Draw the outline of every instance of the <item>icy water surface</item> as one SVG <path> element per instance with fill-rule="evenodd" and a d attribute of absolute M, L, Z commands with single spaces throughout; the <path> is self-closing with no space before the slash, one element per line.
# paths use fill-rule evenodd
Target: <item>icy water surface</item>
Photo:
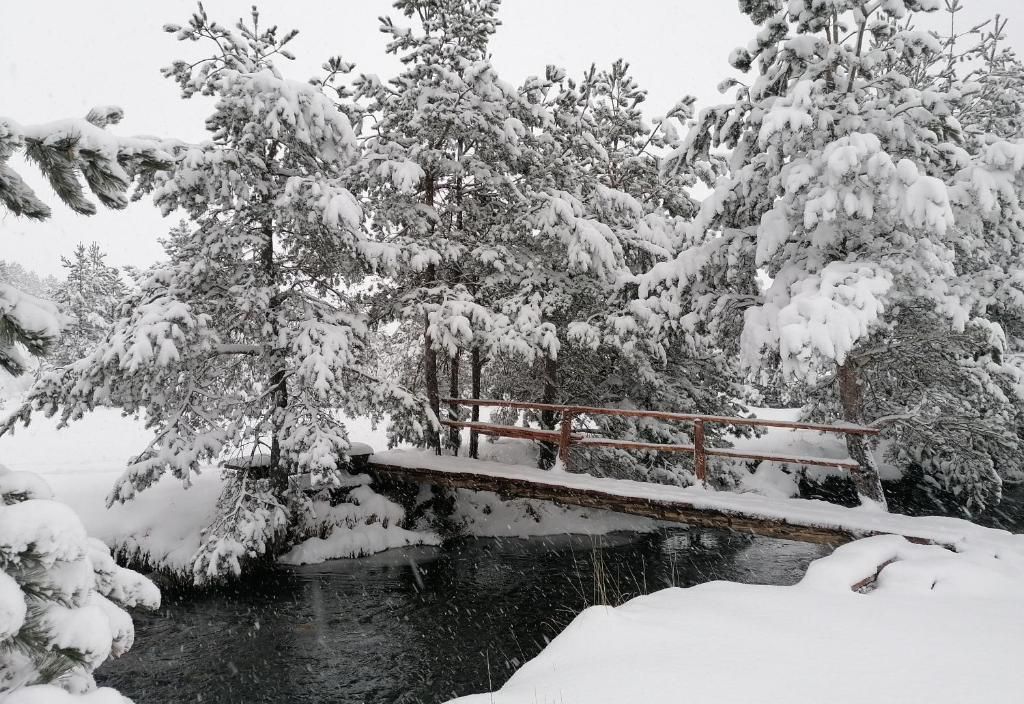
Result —
<path fill-rule="evenodd" d="M 443 548 L 394 551 L 371 558 L 333 562 L 284 572 L 234 593 L 176 598 L 168 593 L 159 614 L 135 613 L 137 639 L 131 653 L 102 667 L 96 678 L 142 704 L 180 704 L 185 702 L 302 704 L 309 702 L 431 704 L 457 696 L 498 688 L 524 662 L 533 657 L 585 607 L 600 601 L 614 603 L 671 585 L 686 586 L 717 579 L 754 583 L 792 584 L 802 576 L 808 563 L 826 552 L 817 546 L 717 532 L 679 529 L 647 535 L 519 540 L 466 540 Z"/>

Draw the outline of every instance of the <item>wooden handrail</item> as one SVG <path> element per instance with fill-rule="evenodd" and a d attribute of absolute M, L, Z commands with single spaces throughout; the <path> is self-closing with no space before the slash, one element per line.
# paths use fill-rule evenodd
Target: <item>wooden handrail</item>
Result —
<path fill-rule="evenodd" d="M 559 412 L 571 411 L 576 415 L 601 415 L 652 418 L 685 422 L 701 421 L 708 423 L 770 427 L 861 435 L 877 435 L 881 431 L 877 428 L 854 425 L 833 425 L 766 419 L 720 416 L 657 411 L 578 406 L 485 399 L 464 399 L 442 398 L 442 402 L 449 404 L 488 407 L 499 407 L 519 409 L 544 410 Z"/>
<path fill-rule="evenodd" d="M 687 452 L 693 454 L 695 475 L 699 482 L 706 482 L 707 456 L 832 467 L 857 471 L 862 468 L 855 460 L 820 457 L 805 457 L 773 453 L 746 452 L 736 449 L 705 447 L 705 424 L 741 425 L 864 435 L 877 435 L 879 429 L 862 426 L 841 426 L 747 418 L 626 409 L 620 409 L 500 400 L 440 398 L 454 410 L 459 405 L 552 411 L 562 414 L 559 429 L 540 429 L 500 425 L 491 423 L 442 420 L 442 425 L 451 428 L 469 428 L 472 434 L 481 433 L 498 436 L 541 441 L 558 445 L 558 457 L 563 467 L 568 467 L 572 446 L 667 452 Z M 579 415 L 604 415 L 649 418 L 692 423 L 694 427 L 694 441 L 692 445 L 658 443 L 590 437 L 572 432 L 572 420 Z"/>
<path fill-rule="evenodd" d="M 514 426 L 508 426 L 482 422 L 455 421 L 446 419 L 440 422 L 445 426 L 451 428 L 465 428 L 485 434 L 507 437 L 536 440 L 557 443 L 560 439 L 561 431 Z"/>

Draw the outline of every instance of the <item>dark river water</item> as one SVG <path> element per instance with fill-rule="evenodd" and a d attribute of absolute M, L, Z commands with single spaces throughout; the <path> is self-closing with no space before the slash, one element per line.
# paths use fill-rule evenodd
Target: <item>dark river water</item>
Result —
<path fill-rule="evenodd" d="M 294 702 L 432 703 L 499 687 L 524 662 L 533 657 L 584 608 L 595 603 L 620 603 L 631 597 L 672 585 L 686 586 L 717 579 L 754 583 L 789 584 L 799 580 L 809 562 L 825 553 L 819 546 L 718 532 L 677 529 L 646 535 L 619 535 L 599 539 L 566 537 L 524 540 L 467 539 L 439 548 L 393 551 L 367 559 L 337 561 L 281 572 L 235 592 L 181 596 L 165 592 L 163 608 L 157 613 L 135 613 L 136 644 L 128 654 L 103 666 L 96 676 L 100 683 L 116 687 L 139 704 Z"/>
<path fill-rule="evenodd" d="M 670 586 L 688 586 L 717 579 L 779 585 L 797 582 L 810 562 L 828 551 L 813 545 L 715 531 L 678 528 L 650 534 L 595 538 L 565 537 L 524 540 L 465 539 L 439 548 L 420 548 L 281 571 L 229 592 L 179 595 L 165 591 L 163 608 L 157 613 L 135 612 L 136 642 L 130 653 L 103 666 L 96 676 L 100 683 L 116 687 L 139 704 L 202 702 L 227 704 L 340 702 L 344 703 L 433 704 L 457 696 L 499 688 L 523 662 L 533 657 L 585 607 L 598 603 L 618 604 L 634 596 Z M 1019 532 L 1024 528 L 1024 486 L 1009 491 L 1003 505 L 978 521 Z"/>

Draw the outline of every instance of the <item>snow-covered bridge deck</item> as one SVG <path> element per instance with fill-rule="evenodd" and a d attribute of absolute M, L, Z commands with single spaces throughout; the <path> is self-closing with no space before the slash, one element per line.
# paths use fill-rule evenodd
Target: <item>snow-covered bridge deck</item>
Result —
<path fill-rule="evenodd" d="M 440 456 L 425 451 L 391 450 L 371 457 L 370 470 L 395 477 L 455 488 L 494 491 L 505 497 L 548 500 L 562 504 L 609 510 L 697 526 L 719 528 L 785 539 L 836 545 L 872 535 L 895 534 L 916 541 L 961 549 L 965 543 L 997 552 L 1005 548 L 1024 552 L 1024 537 L 948 517 L 912 517 L 865 507 L 848 508 L 816 500 L 767 498 L 756 494 L 713 491 L 697 487 L 679 487 L 597 477 L 575 473 L 457 457 Z"/>

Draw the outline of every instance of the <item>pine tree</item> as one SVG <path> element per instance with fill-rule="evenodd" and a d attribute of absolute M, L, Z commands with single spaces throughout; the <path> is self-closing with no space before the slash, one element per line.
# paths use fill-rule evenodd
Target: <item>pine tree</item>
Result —
<path fill-rule="evenodd" d="M 295 32 L 279 36 L 275 27 L 263 29 L 256 12 L 234 32 L 209 19 L 201 7 L 185 27 L 166 27 L 184 41 L 209 38 L 218 45 L 215 56 L 195 62 L 178 61 L 166 70 L 187 98 L 199 93 L 215 96 L 217 104 L 207 122 L 212 141 L 186 151 L 170 173 L 158 174 L 148 185 L 157 204 L 167 213 L 179 208 L 188 214 L 193 226 L 175 228 L 164 245 L 170 261 L 149 270 L 123 304 L 113 329 L 87 357 L 40 380 L 20 416 L 28 417 L 30 406 L 72 421 L 99 405 L 115 405 L 130 413 L 144 413 L 155 437 L 132 461 L 107 500 L 126 501 L 168 472 L 185 482 L 207 462 L 231 457 L 217 514 L 193 560 L 193 578 L 200 583 L 238 574 L 250 563 L 271 558 L 286 544 L 288 527 L 305 510 L 288 490 L 288 476 L 309 472 L 322 486 L 337 483 L 346 467 L 347 433 L 338 415 L 360 416 L 378 412 L 386 405 L 420 411 L 420 401 L 394 385 L 369 375 L 364 364 L 366 323 L 349 291 L 390 249 L 366 238 L 360 204 L 347 187 L 347 172 L 360 156 L 355 133 L 347 115 L 324 93 L 323 82 L 305 83 L 284 79 L 274 62 L 291 56 L 285 47 Z"/>
<path fill-rule="evenodd" d="M 124 609 L 138 607 L 159 608 L 160 593 L 147 578 L 116 565 L 104 543 L 88 537 L 78 517 L 67 506 L 52 499 L 52 491 L 40 477 L 26 472 L 12 472 L 0 466 L 0 693 L 26 687 L 36 691 L 39 701 L 56 695 L 47 688 L 59 688 L 79 695 L 96 689 L 92 671 L 110 656 L 117 657 L 131 648 L 134 638 L 132 619 Z"/>
<path fill-rule="evenodd" d="M 530 266 L 510 297 L 519 310 L 534 308 L 533 316 L 552 326 L 554 345 L 537 350 L 544 363 L 538 375 L 542 381 L 542 401 L 669 410 L 693 409 L 708 413 L 735 413 L 736 378 L 698 331 L 666 326 L 653 334 L 638 323 L 629 282 L 634 275 L 672 257 L 677 225 L 693 216 L 697 204 L 685 192 L 696 181 L 690 170 L 663 171 L 661 154 L 675 141 L 674 121 L 689 119 L 692 99 L 681 100 L 668 115 L 652 127 L 645 122 L 639 109 L 647 95 L 633 80 L 624 61 L 617 61 L 605 72 L 592 67 L 577 84 L 557 70 L 548 70 L 546 87 L 533 86 L 549 96 L 540 99 L 549 116 L 535 139 L 535 159 L 522 186 L 533 198 Z M 678 457 L 652 453 L 645 457 L 608 450 L 589 464 L 637 476 L 675 482 L 687 481 Z M 668 443 L 690 443 L 690 429 L 656 421 L 605 417 L 590 420 L 603 432 L 615 437 Z M 553 417 L 541 421 L 552 428 Z"/>
<path fill-rule="evenodd" d="M 125 207 L 128 201 L 127 191 L 135 178 L 149 175 L 173 161 L 175 145 L 150 138 L 122 138 L 107 132 L 104 127 L 122 120 L 123 112 L 118 106 L 92 108 L 84 119 L 63 120 L 39 125 L 21 125 L 9 117 L 0 116 L 0 203 L 14 215 L 39 220 L 47 219 L 52 211 L 7 163 L 15 153 L 20 152 L 42 172 L 62 202 L 77 213 L 89 215 L 96 211 L 95 205 L 84 197 L 82 180 L 104 206 L 117 209 Z M 61 325 L 51 305 L 8 284 L 0 283 L 0 366 L 15 375 L 26 370 L 26 361 L 19 347 L 38 355 L 46 353 L 56 341 Z"/>
<path fill-rule="evenodd" d="M 397 319 L 422 327 L 422 376 L 434 421 L 440 417 L 441 373 L 446 360 L 456 390 L 462 350 L 475 350 L 476 358 L 507 336 L 511 323 L 495 311 L 486 296 L 487 277 L 506 268 L 514 257 L 509 224 L 516 199 L 513 181 L 524 127 L 519 116 L 521 101 L 514 88 L 500 80 L 489 60 L 488 45 L 497 27 L 498 0 L 400 0 L 394 5 L 414 27 L 399 26 L 391 18 L 382 18 L 382 31 L 389 35 L 388 52 L 399 56 L 406 69 L 386 84 L 374 76 L 362 75 L 355 86 L 374 122 L 367 139 L 364 169 L 374 236 L 397 244 L 400 268 L 373 302 L 382 320 Z M 435 428 L 429 442 L 440 452 L 441 443 Z"/>
<path fill-rule="evenodd" d="M 147 578 L 116 566 L 107 547 L 97 540 L 88 538 L 80 520 L 67 506 L 52 500 L 52 493 L 41 477 L 0 467 L 0 692 L 16 689 L 37 700 L 53 700 L 65 691 L 80 695 L 97 689 L 91 672 L 110 656 L 119 656 L 131 647 L 134 636 L 132 620 L 125 607 L 159 607 L 160 593 Z M 120 119 L 119 108 L 93 109 L 85 121 L 65 121 L 27 128 L 0 117 L 0 202 L 16 216 L 45 220 L 51 211 L 6 163 L 18 148 L 45 174 L 59 198 L 78 213 L 91 214 L 96 207 L 82 196 L 81 177 L 104 206 L 119 208 L 127 203 L 126 191 L 136 170 L 165 167 L 173 157 L 154 140 L 124 140 L 108 134 L 101 128 Z M 17 268 L 5 263 L 2 274 L 15 284 L 0 282 L 0 366 L 14 375 L 24 372 L 29 364 L 25 354 L 45 355 L 58 340 L 64 320 L 54 304 L 17 288 L 33 289 L 33 281 L 17 280 Z M 101 692 L 105 701 L 130 702 L 110 689 Z"/>
<path fill-rule="evenodd" d="M 105 256 L 98 244 L 94 242 L 88 248 L 80 243 L 76 248 L 72 259 L 61 257 L 62 265 L 67 271 L 65 279 L 53 289 L 52 298 L 71 320 L 65 328 L 60 343 L 49 358 L 54 364 L 61 366 L 82 358 L 104 337 L 113 324 L 127 289 L 118 269 L 105 264 Z"/>
<path fill-rule="evenodd" d="M 912 416 L 915 405 L 939 411 L 921 422 L 952 413 L 956 423 L 964 424 L 979 409 L 938 403 L 935 392 L 966 358 L 981 361 L 991 346 L 976 342 L 989 325 L 977 303 L 973 281 L 958 277 L 958 249 L 964 241 L 966 209 L 992 221 L 1003 214 L 987 205 L 997 194 L 1015 201 L 1011 184 L 1019 167 L 1013 146 L 992 144 L 976 159 L 965 147 L 964 128 L 954 114 L 971 92 L 969 85 L 947 79 L 924 86 L 906 68 L 943 55 L 948 47 L 934 34 L 914 29 L 909 14 L 934 8 L 932 3 L 909 0 L 883 3 L 849 2 L 842 6 L 748 2 L 741 7 L 761 29 L 754 42 L 732 53 L 733 67 L 756 74 L 751 84 L 739 84 L 735 102 L 705 110 L 676 156 L 689 166 L 712 162 L 712 148 L 729 148 L 729 174 L 718 180 L 674 267 L 656 270 L 642 281 L 641 292 L 656 320 L 669 314 L 666 304 L 686 298 L 708 319 L 715 317 L 718 334 L 739 344 L 745 362 L 754 368 L 777 351 L 784 373 L 830 395 L 823 412 L 856 423 L 879 421 L 872 406 L 880 395 Z M 998 477 L 987 462 L 972 476 L 960 474 L 953 489 L 965 507 L 976 508 L 998 498 Z M 866 471 L 854 475 L 861 500 L 883 502 L 873 454 L 864 440 L 850 435 L 848 450 Z M 914 368 L 934 375 L 925 394 L 904 365 L 909 356 L 920 356 Z M 961 340 L 973 354 L 938 355 L 945 338 Z M 953 440 L 938 451 L 956 456 L 959 467 L 973 466 Z M 756 284 L 759 268 L 773 279 L 762 296 Z M 873 367 L 889 376 L 883 383 L 869 370 Z M 981 396 L 992 397 L 992 383 Z M 949 481 L 937 472 L 935 482 Z"/>

